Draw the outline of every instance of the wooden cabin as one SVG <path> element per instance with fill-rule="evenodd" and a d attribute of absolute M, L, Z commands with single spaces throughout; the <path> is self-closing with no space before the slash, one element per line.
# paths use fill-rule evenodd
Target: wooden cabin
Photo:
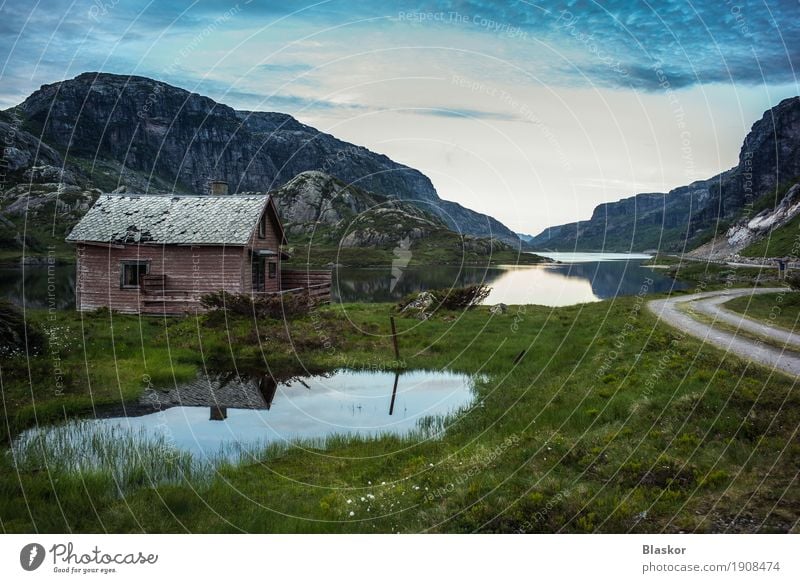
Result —
<path fill-rule="evenodd" d="M 104 307 L 124 313 L 173 314 L 201 311 L 200 296 L 221 290 L 233 293 L 262 294 L 279 294 L 307 290 L 317 301 L 329 300 L 331 275 L 329 271 L 283 270 L 280 261 L 288 257 L 280 248 L 287 243 L 274 200 L 268 195 L 229 195 L 214 188 L 212 194 L 187 196 L 112 194 L 102 194 L 66 239 L 76 245 L 76 307 L 80 312 Z"/>

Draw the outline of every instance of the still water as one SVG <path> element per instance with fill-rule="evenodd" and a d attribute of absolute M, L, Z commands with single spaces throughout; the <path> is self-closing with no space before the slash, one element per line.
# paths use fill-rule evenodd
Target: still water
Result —
<path fill-rule="evenodd" d="M 5 298 L 19 305 L 25 303 L 28 308 L 39 309 L 46 309 L 52 307 L 58 309 L 72 309 L 75 305 L 75 265 L 30 265 L 22 267 L 0 267 L 0 297 Z"/>
<path fill-rule="evenodd" d="M 456 287 L 483 282 L 493 288 L 485 303 L 534 304 L 549 306 L 564 306 L 638 293 L 645 279 L 653 279 L 648 292 L 657 293 L 686 287 L 661 272 L 640 265 L 649 255 L 608 253 L 551 253 L 550 257 L 559 263 L 530 266 L 472 267 L 442 266 L 411 267 L 392 272 L 392 268 L 339 268 L 334 272 L 332 293 L 335 302 L 396 302 L 409 293 L 429 289 Z M 58 266 L 48 272 L 47 266 L 27 266 L 23 268 L 0 268 L 0 295 L 20 304 L 24 301 L 30 308 L 46 308 L 53 305 L 60 309 L 74 308 L 75 266 Z"/>
<path fill-rule="evenodd" d="M 651 256 L 638 254 L 586 253 L 550 253 L 550 257 L 559 263 L 528 266 L 504 266 L 483 268 L 446 266 L 405 268 L 394 278 L 390 269 L 368 269 L 340 268 L 334 275 L 332 295 L 340 302 L 388 302 L 397 301 L 409 293 L 423 290 L 465 286 L 471 284 L 484 283 L 493 289 L 484 303 L 536 304 L 554 307 L 597 301 L 625 295 L 637 295 L 646 279 L 653 281 L 648 286 L 647 293 L 657 293 L 684 288 L 685 284 L 677 282 L 664 273 L 641 265 Z"/>
<path fill-rule="evenodd" d="M 127 417 L 100 418 L 28 432 L 19 439 L 43 438 L 55 444 L 68 442 L 73 449 L 91 449 L 99 436 L 130 434 L 143 441 L 159 441 L 176 450 L 193 454 L 196 458 L 235 457 L 243 451 L 254 451 L 272 444 L 311 439 L 319 446 L 331 435 L 352 435 L 371 437 L 387 434 L 403 436 L 417 429 L 438 427 L 433 422 L 470 404 L 473 399 L 474 380 L 471 376 L 449 372 L 416 370 L 399 373 L 380 371 L 357 371 L 342 369 L 329 374 L 297 377 L 285 382 L 276 382 L 270 376 L 243 378 L 233 374 L 204 376 L 166 391 L 150 390 L 142 397 L 138 407 L 129 408 Z"/>

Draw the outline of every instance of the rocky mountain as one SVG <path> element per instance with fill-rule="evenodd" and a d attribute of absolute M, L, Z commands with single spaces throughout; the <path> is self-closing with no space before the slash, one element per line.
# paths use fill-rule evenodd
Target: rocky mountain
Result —
<path fill-rule="evenodd" d="M 74 251 L 65 247 L 64 238 L 69 230 L 89 208 L 100 192 L 79 180 L 75 172 L 66 168 L 61 154 L 54 149 L 40 142 L 38 138 L 22 129 L 22 119 L 0 112 L 0 142 L 2 149 L 0 160 L 0 261 L 17 260 L 26 249 L 25 258 L 34 262 L 54 251 L 60 260 L 73 256 Z"/>
<path fill-rule="evenodd" d="M 691 257 L 706 260 L 734 260 L 741 261 L 743 257 L 767 258 L 791 256 L 796 257 L 800 254 L 800 242 L 797 238 L 797 225 L 792 225 L 800 216 L 800 184 L 794 184 L 789 188 L 776 206 L 769 205 L 758 212 L 754 209 L 720 235 L 690 252 Z"/>
<path fill-rule="evenodd" d="M 409 264 L 441 264 L 538 263 L 544 259 L 532 254 L 520 254 L 515 247 L 496 239 L 457 234 L 440 217 L 409 202 L 368 191 L 319 171 L 308 171 L 299 174 L 278 189 L 272 191 L 292 247 L 290 253 L 301 261 L 309 260 L 350 265 L 395 265 L 399 260 Z"/>
<path fill-rule="evenodd" d="M 445 264 L 538 263 L 544 259 L 532 254 L 520 254 L 517 248 L 496 239 L 456 234 L 441 217 L 410 202 L 369 191 L 320 171 L 305 171 L 271 192 L 277 202 L 292 248 L 292 256 L 300 263 L 387 266 L 402 262 L 412 265 Z M 4 150 L 0 188 L 0 262 L 17 262 L 22 257 L 27 262 L 45 261 L 52 256 L 67 261 L 74 259 L 74 251 L 63 239 L 101 193 L 94 185 L 106 181 L 118 191 L 165 192 L 171 191 L 165 180 L 123 167 L 111 161 L 95 161 L 94 166 L 65 161 L 58 151 L 43 144 L 33 135 L 22 129 L 22 119 L 0 113 L 0 143 L 9 144 Z"/>
<path fill-rule="evenodd" d="M 308 171 L 300 174 L 272 193 L 289 236 L 323 239 L 327 242 L 347 247 L 356 247 L 397 245 L 399 241 L 406 239 L 412 242 L 438 231 L 450 229 L 438 216 L 426 212 L 410 203 L 366 191 L 320 171 Z"/>
<path fill-rule="evenodd" d="M 420 172 L 360 146 L 344 142 L 281 113 L 239 111 L 211 99 L 149 78 L 86 72 L 73 79 L 43 86 L 6 115 L 21 120 L 20 129 L 40 138 L 47 146 L 47 160 L 33 161 L 34 165 L 57 165 L 51 154 L 57 151 L 67 157 L 67 168 L 78 167 L 98 184 L 104 177 L 118 177 L 117 185 L 134 183 L 150 192 L 173 191 L 203 192 L 210 179 L 228 180 L 234 191 L 268 191 L 282 186 L 304 171 L 319 170 L 364 190 L 407 201 L 443 220 L 452 230 L 470 235 L 499 238 L 513 244 L 520 244 L 515 234 L 495 219 L 440 199 L 430 180 Z"/>
<path fill-rule="evenodd" d="M 791 184 L 800 176 L 800 97 L 793 97 L 768 110 L 752 127 L 741 147 L 738 164 L 733 168 L 714 177 L 674 189 L 667 193 L 646 193 L 596 207 L 590 220 L 547 228 L 527 244 L 538 250 L 594 250 L 623 251 L 636 250 L 689 251 L 725 233 L 732 226 L 752 218 L 753 212 L 775 208 Z"/>

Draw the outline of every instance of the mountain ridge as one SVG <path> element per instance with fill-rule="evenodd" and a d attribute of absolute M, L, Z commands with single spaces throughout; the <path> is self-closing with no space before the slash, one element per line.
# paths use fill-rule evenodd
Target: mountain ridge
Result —
<path fill-rule="evenodd" d="M 318 169 L 365 190 L 408 201 L 442 218 L 453 230 L 471 235 L 497 238 L 519 246 L 519 240 L 510 229 L 492 217 L 470 210 L 455 202 L 442 200 L 429 178 L 420 172 L 364 147 L 346 142 L 300 122 L 286 113 L 238 110 L 197 93 L 146 77 L 89 72 L 70 79 L 42 86 L 13 110 L 24 118 L 26 128 L 48 145 L 77 158 L 122 164 L 124 168 L 147 173 L 157 181 L 179 190 L 202 192 L 210 179 L 228 180 L 235 191 L 266 191 L 280 187 L 301 172 Z"/>
<path fill-rule="evenodd" d="M 645 251 L 650 250 L 681 252 L 692 250 L 725 233 L 727 229 L 745 219 L 752 209 L 769 204 L 777 206 L 790 185 L 800 177 L 800 97 L 796 96 L 784 100 L 768 110 L 752 126 L 741 146 L 737 165 L 712 177 L 675 188 L 666 193 L 641 193 L 612 202 L 602 203 L 595 208 L 590 219 L 546 228 L 526 244 L 526 248 L 541 250 Z"/>
<path fill-rule="evenodd" d="M 391 265 L 397 254 L 402 253 L 410 265 L 468 264 L 472 265 L 540 263 L 546 259 L 530 253 L 520 253 L 517 248 L 495 239 L 458 235 L 441 218 L 410 203 L 365 190 L 320 171 L 307 171 L 299 174 L 277 189 L 270 192 L 276 203 L 291 245 L 290 252 L 297 261 L 321 264 L 368 265 Z"/>

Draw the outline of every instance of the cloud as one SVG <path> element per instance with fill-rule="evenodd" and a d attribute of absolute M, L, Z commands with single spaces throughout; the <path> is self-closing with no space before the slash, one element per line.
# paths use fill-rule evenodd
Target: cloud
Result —
<path fill-rule="evenodd" d="M 716 82 L 727 82 L 751 84 L 796 82 L 794 64 L 800 56 L 800 25 L 797 2 L 773 1 L 759 3 L 666 1 L 633 3 L 628 0 L 611 0 L 602 3 L 578 0 L 543 4 L 532 2 L 497 3 L 468 1 L 436 3 L 444 10 L 452 10 L 463 15 L 472 15 L 475 23 L 489 22 L 482 33 L 488 34 L 506 24 L 516 26 L 526 33 L 525 37 L 553 47 L 567 58 L 560 68 L 561 80 L 569 84 L 586 83 L 585 79 L 607 86 L 631 87 L 654 91 L 660 85 L 653 68 L 654 63 L 662 63 L 674 88 Z M 525 54 L 522 40 L 511 52 Z"/>
<path fill-rule="evenodd" d="M 449 108 L 433 107 L 425 108 L 415 107 L 400 110 L 402 113 L 447 118 L 456 118 L 477 119 L 491 121 L 503 121 L 526 122 L 525 118 L 510 114 L 501 112 L 462 108 Z"/>
<path fill-rule="evenodd" d="M 105 1 L 93 0 L 41 0 L 35 7 L 6 1 L 0 9 L 0 56 L 5 57 L 4 79 L 30 77 L 30 81 L 17 87 L 22 95 L 44 83 L 70 77 L 89 69 L 138 74 L 163 71 L 199 80 L 208 74 L 208 68 L 222 62 L 212 76 L 237 87 L 242 77 L 251 78 L 245 92 L 283 93 L 286 83 L 302 83 L 323 96 L 340 80 L 315 68 L 329 60 L 365 51 L 410 45 L 475 49 L 515 65 L 531 76 L 520 75 L 516 82 L 570 87 L 596 85 L 603 87 L 657 91 L 666 77 L 673 89 L 713 83 L 780 84 L 796 82 L 794 64 L 800 56 L 800 22 L 797 2 L 696 2 L 669 0 L 633 3 L 629 0 L 536 2 L 532 1 L 500 2 L 485 0 L 424 0 L 411 9 L 406 1 L 331 0 L 314 3 L 297 0 L 231 3 L 224 0 Z M 288 95 L 281 98 L 286 106 L 327 108 L 334 106 L 325 100 Z"/>
<path fill-rule="evenodd" d="M 313 66 L 303 63 L 284 64 L 272 63 L 267 63 L 259 66 L 260 70 L 268 72 L 287 73 L 301 73 L 313 70 Z"/>

